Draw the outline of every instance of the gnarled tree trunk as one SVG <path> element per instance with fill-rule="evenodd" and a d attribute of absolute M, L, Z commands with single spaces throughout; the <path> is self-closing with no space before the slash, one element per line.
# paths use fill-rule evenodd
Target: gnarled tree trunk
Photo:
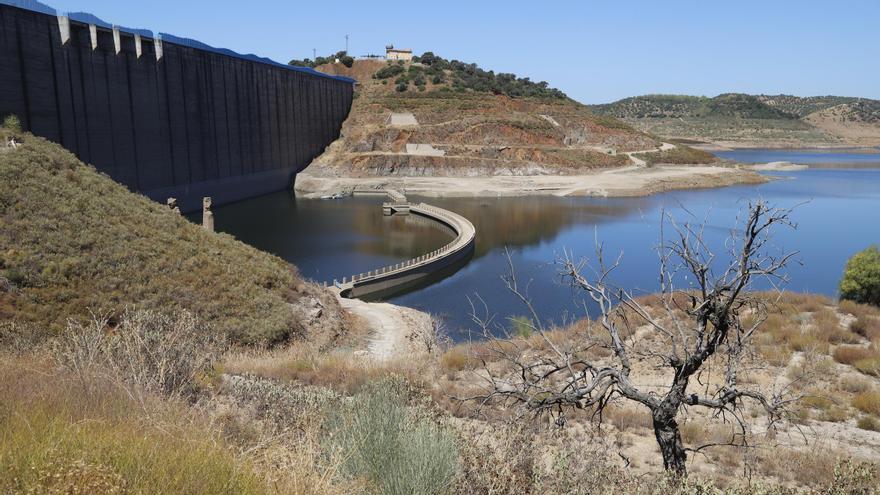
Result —
<path fill-rule="evenodd" d="M 684 449 L 678 424 L 675 419 L 675 415 L 661 410 L 662 408 L 654 411 L 652 415 L 654 432 L 663 458 L 665 469 L 678 475 L 686 475 L 686 453 Z"/>

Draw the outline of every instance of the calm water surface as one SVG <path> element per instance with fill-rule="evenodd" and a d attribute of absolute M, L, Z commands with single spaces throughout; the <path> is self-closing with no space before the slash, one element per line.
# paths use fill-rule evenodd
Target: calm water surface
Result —
<path fill-rule="evenodd" d="M 788 271 L 791 278 L 788 290 L 834 295 L 846 258 L 873 243 L 880 243 L 880 169 L 815 169 L 772 175 L 779 179 L 763 185 L 675 192 L 643 198 L 561 198 L 427 199 L 431 203 L 469 217 L 477 229 L 476 253 L 470 263 L 454 274 L 415 291 L 390 297 L 391 302 L 428 311 L 445 318 L 450 333 L 456 340 L 466 339 L 475 326 L 470 322 L 468 296 L 480 295 L 500 323 L 508 316 L 523 315 L 526 311 L 505 289 L 500 278 L 507 270 L 506 248 L 510 253 L 520 281 L 529 282 L 529 293 L 546 320 L 557 322 L 583 315 L 582 295 L 560 282 L 554 260 L 566 250 L 593 259 L 596 238 L 604 243 L 607 258 L 622 254 L 622 263 L 612 279 L 622 288 L 649 293 L 657 290 L 657 253 L 660 212 L 664 209 L 682 221 L 709 218 L 708 240 L 721 256 L 736 215 L 751 199 L 762 198 L 780 207 L 798 206 L 793 217 L 798 224 L 797 230 L 777 230 L 772 249 L 800 252 Z M 440 247 L 451 239 L 451 233 L 417 217 L 382 217 L 379 198 L 354 198 L 339 200 L 303 200 L 283 192 L 215 209 L 217 228 L 257 247 L 276 254 L 297 265 L 304 275 L 323 282 L 407 259 Z"/>
<path fill-rule="evenodd" d="M 717 156 L 743 163 L 764 163 L 782 161 L 786 161 L 798 164 L 811 165 L 835 165 L 880 166 L 880 148 L 852 148 L 848 149 L 794 149 L 790 150 L 770 149 L 744 149 L 714 152 Z"/>

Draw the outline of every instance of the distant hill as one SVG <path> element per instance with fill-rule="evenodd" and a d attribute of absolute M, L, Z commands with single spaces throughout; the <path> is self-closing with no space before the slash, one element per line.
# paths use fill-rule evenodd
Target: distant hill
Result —
<path fill-rule="evenodd" d="M 758 99 L 769 107 L 775 108 L 787 113 L 795 115 L 799 118 L 804 118 L 814 113 L 824 111 L 836 107 L 845 108 L 848 115 L 853 121 L 871 123 L 880 123 L 880 101 L 862 98 L 831 96 L 801 97 L 786 95 L 767 96 L 759 94 Z"/>
<path fill-rule="evenodd" d="M 317 70 L 355 78 L 359 82 L 350 116 L 344 124 L 341 136 L 309 169 L 309 173 L 331 175 L 466 175 L 470 176 L 503 175 L 572 174 L 585 170 L 626 166 L 633 164 L 624 152 L 656 149 L 662 143 L 656 137 L 640 131 L 615 118 L 596 114 L 545 82 L 536 82 L 512 74 L 498 73 L 459 61 L 450 61 L 427 52 L 412 63 L 387 62 L 383 60 L 356 60 L 350 68 L 341 63 L 318 65 Z M 704 163 L 714 161 L 714 156 L 684 148 L 666 156 L 677 163 Z"/>
<path fill-rule="evenodd" d="M 784 109 L 765 103 L 760 97 L 743 94 L 724 94 L 713 98 L 677 95 L 648 95 L 628 98 L 609 104 L 590 107 L 597 113 L 625 119 L 698 117 L 702 118 L 715 117 L 731 117 L 749 119 L 797 119 L 796 115 L 788 112 Z"/>
<path fill-rule="evenodd" d="M 697 96 L 673 95 L 649 95 L 626 98 L 613 103 L 590 106 L 595 113 L 621 119 L 639 129 L 665 137 L 748 145 L 880 145 L 880 101 L 861 98 L 833 96 L 801 97 L 786 95 L 723 94 L 712 98 Z"/>

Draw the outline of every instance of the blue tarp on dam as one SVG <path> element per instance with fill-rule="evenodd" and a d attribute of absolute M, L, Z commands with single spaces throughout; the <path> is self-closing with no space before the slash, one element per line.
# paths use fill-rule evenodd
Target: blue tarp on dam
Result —
<path fill-rule="evenodd" d="M 148 30 L 115 27 L 85 12 L 63 16 L 39 2 L 24 0 L 0 0 L 0 117 L 11 114 L 18 116 L 25 130 L 57 142 L 124 185 L 160 201 L 174 195 L 185 210 L 199 207 L 202 196 L 213 196 L 216 204 L 232 201 L 290 187 L 293 177 L 336 139 L 352 104 L 354 81 L 299 67 L 292 67 L 252 55 L 244 55 L 167 34 L 154 35 Z"/>

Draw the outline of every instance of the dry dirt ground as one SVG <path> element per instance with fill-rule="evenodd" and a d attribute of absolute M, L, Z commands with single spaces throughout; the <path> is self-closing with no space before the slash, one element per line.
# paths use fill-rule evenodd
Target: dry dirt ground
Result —
<path fill-rule="evenodd" d="M 377 360 L 383 361 L 396 357 L 405 356 L 419 348 L 420 336 L 429 335 L 432 331 L 433 320 L 428 314 L 412 309 L 387 303 L 367 302 L 339 297 L 340 305 L 351 314 L 362 321 L 360 323 L 367 331 L 365 348 L 354 351 L 360 355 L 365 355 Z"/>
<path fill-rule="evenodd" d="M 669 166 L 645 168 L 630 167 L 580 175 L 540 175 L 469 177 L 408 177 L 392 176 L 370 177 L 333 177 L 317 175 L 310 168 L 297 175 L 295 190 L 304 197 L 318 197 L 351 192 L 355 188 L 389 188 L 404 191 L 408 194 L 439 197 L 508 196 L 538 195 L 575 196 L 642 196 L 672 190 L 727 186 L 737 184 L 755 184 L 765 182 L 765 178 L 753 172 L 733 167 L 711 166 Z"/>
<path fill-rule="evenodd" d="M 638 150 L 653 151 L 670 149 L 673 145 L 662 143 L 653 136 L 638 131 L 617 120 L 593 115 L 585 105 L 567 99 L 517 98 L 452 88 L 448 82 L 427 85 L 423 90 L 396 91 L 392 80 L 372 78 L 387 65 L 383 62 L 361 60 L 348 69 L 340 64 L 322 65 L 319 70 L 354 77 L 359 81 L 356 95 L 340 136 L 309 168 L 317 175 L 344 177 L 400 175 L 417 176 L 475 176 L 560 174 L 577 175 L 597 170 L 624 167 L 642 160 L 631 155 Z M 410 152 L 423 149 L 430 150 L 430 154 Z M 713 161 L 710 155 L 699 155 L 702 159 Z M 403 65 L 407 69 L 418 67 Z"/>
<path fill-rule="evenodd" d="M 795 415 L 778 427 L 770 428 L 758 407 L 747 414 L 751 419 L 748 434 L 752 447 L 744 449 L 724 445 L 741 432 L 728 418 L 708 415 L 696 407 L 683 410 L 679 420 L 686 448 L 720 444 L 689 453 L 690 472 L 713 479 L 722 485 L 751 479 L 797 487 L 813 486 L 828 477 L 837 459 L 846 458 L 867 461 L 880 460 L 880 431 L 867 430 L 858 420 L 879 413 L 862 412 L 854 397 L 880 392 L 880 377 L 858 372 L 852 365 L 840 362 L 836 348 L 873 348 L 880 333 L 880 311 L 858 308 L 858 319 L 824 297 L 792 295 L 770 322 L 741 381 L 770 390 L 796 388 L 805 395 L 793 409 Z M 452 413 L 458 428 L 474 436 L 475 442 L 490 442 L 496 449 L 500 440 L 489 432 L 499 429 L 509 436 L 505 418 L 515 417 L 515 411 L 506 407 L 490 407 L 475 415 L 474 406 L 449 399 L 478 393 L 485 388 L 489 375 L 504 376 L 506 364 L 490 351 L 491 344 L 479 343 L 456 345 L 439 355 L 402 336 L 422 331 L 412 326 L 414 309 L 402 315 L 394 305 L 360 303 L 356 314 L 362 314 L 380 337 L 370 342 L 367 355 L 385 362 L 422 362 L 419 373 L 433 375 L 422 378 L 439 405 Z M 553 456 L 560 435 L 574 442 L 566 447 L 606 456 L 625 470 L 636 475 L 663 471 L 647 409 L 619 400 L 606 410 L 599 424 L 585 411 L 571 411 L 563 435 L 541 421 L 532 424 L 538 436 L 530 448 L 541 449 L 546 460 Z M 637 363 L 633 373 L 637 386 L 661 391 L 671 377 L 649 363 Z M 532 348 L 537 359 L 543 344 L 537 335 L 517 340 L 519 346 Z M 584 334 L 584 322 L 565 330 L 569 336 L 550 335 L 555 343 Z M 723 364 L 711 365 L 698 381 L 707 383 L 723 374 Z M 856 321 L 869 322 L 867 337 L 852 332 Z M 649 329 L 640 327 L 635 337 L 652 346 Z M 389 344 L 396 340 L 407 345 Z M 813 377 L 801 384 L 805 376 Z"/>

